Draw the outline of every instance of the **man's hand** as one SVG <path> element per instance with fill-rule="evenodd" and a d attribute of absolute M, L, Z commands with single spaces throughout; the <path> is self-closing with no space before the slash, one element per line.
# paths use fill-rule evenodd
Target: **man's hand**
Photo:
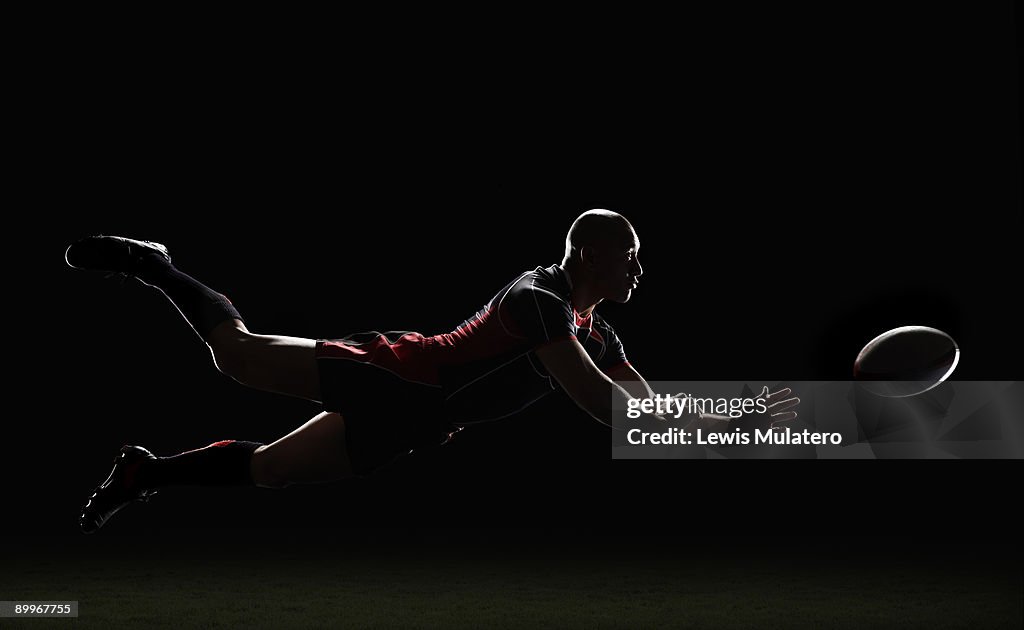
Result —
<path fill-rule="evenodd" d="M 755 412 L 733 419 L 729 426 L 741 428 L 745 431 L 760 430 L 764 431 L 775 427 L 783 423 L 792 421 L 798 416 L 797 412 L 793 409 L 801 402 L 798 397 L 787 398 L 793 391 L 788 387 L 769 394 L 769 388 L 765 386 L 757 398 L 765 398 L 766 412 Z"/>
<path fill-rule="evenodd" d="M 734 418 L 728 416 L 713 414 L 701 414 L 687 425 L 686 430 L 691 431 L 700 429 L 704 432 L 723 432 L 733 428 L 740 428 L 745 431 L 751 431 L 755 429 L 767 430 L 783 423 L 794 420 L 797 416 L 797 412 L 792 409 L 798 405 L 801 400 L 797 397 L 786 398 L 793 392 L 790 388 L 785 388 L 770 394 L 769 389 L 766 385 L 756 398 L 765 399 L 765 413 L 755 412 Z M 684 393 L 677 393 L 674 398 L 685 399 L 688 395 Z"/>
<path fill-rule="evenodd" d="M 765 385 L 759 397 L 766 399 L 767 409 L 767 413 L 770 419 L 770 426 L 774 427 L 777 424 L 794 420 L 798 415 L 796 411 L 785 411 L 797 406 L 800 402 L 800 397 L 785 398 L 793 392 L 789 387 L 769 394 L 769 387 Z"/>

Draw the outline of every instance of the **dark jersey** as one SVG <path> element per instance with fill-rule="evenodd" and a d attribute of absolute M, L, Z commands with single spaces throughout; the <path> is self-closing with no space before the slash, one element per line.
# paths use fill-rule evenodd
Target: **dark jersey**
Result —
<path fill-rule="evenodd" d="M 525 272 L 502 288 L 482 309 L 451 332 L 428 337 L 416 332 L 362 333 L 338 340 L 323 340 L 317 343 L 317 357 L 357 361 L 388 370 L 407 380 L 442 388 L 446 416 L 453 422 L 463 424 L 496 419 L 515 413 L 555 390 L 558 386 L 535 355 L 536 348 L 571 337 L 577 339 L 600 370 L 607 372 L 628 363 L 621 342 L 612 327 L 595 312 L 583 319 L 570 304 L 570 278 L 560 264 Z"/>

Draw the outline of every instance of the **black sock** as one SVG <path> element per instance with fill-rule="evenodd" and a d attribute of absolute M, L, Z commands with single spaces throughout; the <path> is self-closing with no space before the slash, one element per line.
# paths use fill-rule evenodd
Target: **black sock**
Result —
<path fill-rule="evenodd" d="M 161 290 L 175 306 L 202 339 L 206 342 L 211 331 L 222 322 L 233 319 L 242 319 L 227 297 L 213 290 L 156 256 L 150 256 L 146 267 L 137 274 L 140 280 Z"/>
<path fill-rule="evenodd" d="M 223 440 L 198 449 L 191 450 L 171 457 L 160 457 L 154 461 L 146 460 L 138 472 L 138 482 L 144 489 L 168 485 L 254 485 L 250 469 L 250 465 L 253 452 L 262 443 L 232 440 Z"/>

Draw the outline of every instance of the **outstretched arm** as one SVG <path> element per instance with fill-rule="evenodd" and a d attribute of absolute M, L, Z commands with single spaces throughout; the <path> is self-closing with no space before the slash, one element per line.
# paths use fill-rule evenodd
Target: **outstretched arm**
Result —
<path fill-rule="evenodd" d="M 795 419 L 797 415 L 795 408 L 801 400 L 797 397 L 787 398 L 792 392 L 788 387 L 770 394 L 767 386 L 758 396 L 765 399 L 767 409 L 764 414 L 752 414 L 748 417 L 738 419 L 723 415 L 705 413 L 699 414 L 686 426 L 686 430 L 692 431 L 699 428 L 705 431 L 725 431 L 731 426 L 767 428 Z M 653 398 L 655 394 L 644 378 L 630 364 L 624 364 L 608 372 L 609 378 L 617 383 L 634 397 L 641 398 Z M 676 397 L 683 397 L 682 393 Z"/>
<path fill-rule="evenodd" d="M 653 395 L 642 378 L 633 371 L 643 384 L 632 381 L 632 387 L 640 396 L 633 396 L 630 391 L 617 384 L 597 367 L 583 348 L 575 338 L 568 338 L 537 348 L 536 353 L 547 370 L 575 402 L 597 420 L 615 429 L 645 428 L 652 430 L 666 430 L 670 425 L 663 417 L 652 414 L 643 414 L 640 418 L 628 420 L 628 426 L 624 425 L 625 413 L 614 414 L 613 409 L 626 409 L 630 400 L 634 398 L 646 398 Z"/>
<path fill-rule="evenodd" d="M 632 396 L 636 398 L 653 398 L 655 393 L 643 377 L 630 364 L 626 363 L 619 366 L 609 371 L 607 374 L 610 379 L 618 384 L 623 388 Z"/>
<path fill-rule="evenodd" d="M 654 398 L 655 393 L 645 379 L 630 364 L 624 364 L 608 372 L 608 376 L 635 397 L 642 398 Z M 694 415 L 684 429 L 690 431 L 700 428 L 706 431 L 713 430 L 725 430 L 729 423 L 730 417 L 711 414 L 699 414 Z M 685 394 L 678 394 L 675 396 L 681 398 Z"/>

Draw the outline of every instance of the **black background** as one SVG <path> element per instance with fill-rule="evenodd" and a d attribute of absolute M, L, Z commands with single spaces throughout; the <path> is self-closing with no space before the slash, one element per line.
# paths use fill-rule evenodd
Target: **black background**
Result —
<path fill-rule="evenodd" d="M 539 39 L 510 37 L 496 57 L 439 38 L 404 50 L 382 40 L 283 44 L 266 35 L 200 49 L 175 37 L 141 55 L 101 38 L 53 58 L 36 80 L 53 98 L 38 98 L 38 135 L 23 161 L 42 173 L 22 211 L 44 229 L 7 234 L 12 246 L 43 256 L 31 270 L 12 267 L 24 303 L 12 296 L 7 312 L 46 326 L 28 339 L 12 328 L 23 359 L 5 428 L 12 501 L 4 526 L 14 532 L 81 541 L 76 515 L 123 443 L 136 443 L 165 456 L 223 439 L 274 441 L 319 411 L 312 403 L 245 389 L 217 372 L 204 345 L 157 291 L 68 269 L 61 258 L 68 242 L 92 233 L 116 234 L 167 243 L 178 267 L 231 297 L 253 332 L 333 338 L 364 330 L 450 331 L 518 272 L 560 260 L 566 228 L 580 211 L 595 207 L 616 209 L 632 221 L 640 237 L 644 277 L 630 304 L 599 307 L 620 333 L 631 361 L 648 380 L 819 380 L 848 378 L 858 349 L 883 330 L 907 324 L 932 325 L 950 333 L 962 347 L 959 379 L 1020 379 L 1022 342 L 1018 240 L 1022 226 L 1017 63 L 1011 7 L 970 5 L 689 17 L 671 34 L 624 22 L 614 31 L 562 25 Z M 948 535 L 967 545 L 981 534 L 1012 539 L 1020 493 L 1005 482 L 1021 472 L 1017 462 L 611 461 L 606 429 L 554 395 L 516 418 L 470 429 L 439 452 L 410 457 L 368 481 L 272 490 L 168 489 L 148 506 L 119 514 L 97 536 L 138 534 L 201 538 L 216 530 L 267 535 L 389 526 L 414 531 L 577 532 L 602 536 L 668 536 L 702 527 L 742 539 L 781 533 L 811 537 Z"/>

